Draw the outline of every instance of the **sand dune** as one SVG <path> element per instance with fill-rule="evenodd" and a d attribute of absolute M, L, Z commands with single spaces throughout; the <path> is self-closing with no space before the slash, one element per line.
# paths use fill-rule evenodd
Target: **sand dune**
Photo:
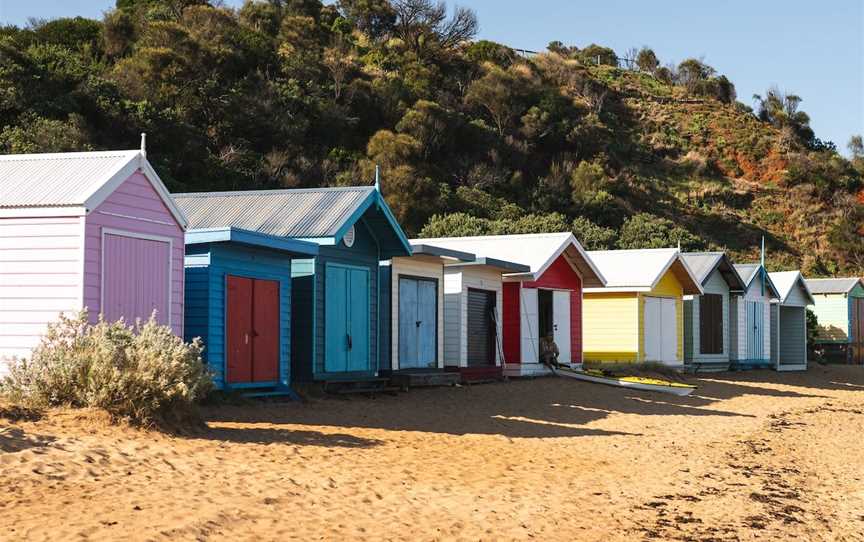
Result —
<path fill-rule="evenodd" d="M 727 374 L 698 379 L 698 394 L 686 398 L 635 392 L 561 379 L 542 379 L 462 388 L 419 390 L 393 397 L 312 400 L 304 404 L 268 403 L 207 409 L 208 430 L 183 437 L 110 425 L 100 413 L 55 411 L 38 418 L 0 409 L 0 540 L 502 540 L 631 540 L 635 539 L 682 540 L 864 540 L 864 464 L 860 460 L 864 418 L 864 369 L 851 367 L 815 368 L 805 375 L 781 375 L 771 372 Z"/>

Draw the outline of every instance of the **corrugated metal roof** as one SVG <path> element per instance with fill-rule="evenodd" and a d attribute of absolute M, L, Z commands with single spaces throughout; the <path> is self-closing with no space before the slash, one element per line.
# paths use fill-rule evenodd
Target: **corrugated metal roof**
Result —
<path fill-rule="evenodd" d="M 844 294 L 850 292 L 862 280 L 856 277 L 851 278 L 837 278 L 815 279 L 806 279 L 806 283 L 813 294 Z"/>
<path fill-rule="evenodd" d="M 83 206 L 87 199 L 129 163 L 141 151 L 126 151 L 26 154 L 0 156 L 0 208 L 67 206 Z"/>
<path fill-rule="evenodd" d="M 696 278 L 702 283 L 707 279 L 709 275 L 716 267 L 724 254 L 717 252 L 706 252 L 704 253 L 682 253 L 681 255 Z"/>
<path fill-rule="evenodd" d="M 807 297 L 813 302 L 811 292 L 800 271 L 794 270 L 795 271 L 775 272 L 770 272 L 769 277 L 779 293 L 781 303 L 785 303 L 794 287 L 798 284 L 807 293 Z"/>
<path fill-rule="evenodd" d="M 761 267 L 760 264 L 735 264 L 734 266 L 739 275 L 748 287 L 750 283 L 751 283 L 758 269 Z"/>
<path fill-rule="evenodd" d="M 479 257 L 487 257 L 528 266 L 533 275 L 543 271 L 563 249 L 582 274 L 585 284 L 601 286 L 605 283 L 604 277 L 575 238 L 570 232 L 500 235 L 415 239 L 411 241 L 469 252 Z"/>
<path fill-rule="evenodd" d="M 340 228 L 372 193 L 375 187 L 354 187 L 219 192 L 174 194 L 173 199 L 189 218 L 189 227 L 193 229 L 208 228 L 233 227 L 279 236 L 301 238 L 334 237 Z"/>
<path fill-rule="evenodd" d="M 607 288 L 635 287 L 639 288 L 652 287 L 655 282 L 668 267 L 670 262 L 679 252 L 674 248 L 666 249 L 644 249 L 622 250 L 589 251 L 589 255 L 607 279 Z"/>

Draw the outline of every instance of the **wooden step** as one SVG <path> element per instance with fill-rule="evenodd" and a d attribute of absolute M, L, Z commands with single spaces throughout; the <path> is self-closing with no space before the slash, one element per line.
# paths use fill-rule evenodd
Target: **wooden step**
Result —
<path fill-rule="evenodd" d="M 390 377 L 393 384 L 404 389 L 414 387 L 455 386 L 461 381 L 461 375 L 458 373 L 443 371 L 430 371 L 428 372 L 399 372 L 395 373 Z"/>

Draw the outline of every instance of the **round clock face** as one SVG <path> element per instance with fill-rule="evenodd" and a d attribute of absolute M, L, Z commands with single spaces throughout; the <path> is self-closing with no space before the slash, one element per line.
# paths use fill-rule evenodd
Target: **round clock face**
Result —
<path fill-rule="evenodd" d="M 355 239 L 355 229 L 353 224 L 345 234 L 343 238 L 343 241 L 346 246 L 350 248 L 353 246 Z"/>

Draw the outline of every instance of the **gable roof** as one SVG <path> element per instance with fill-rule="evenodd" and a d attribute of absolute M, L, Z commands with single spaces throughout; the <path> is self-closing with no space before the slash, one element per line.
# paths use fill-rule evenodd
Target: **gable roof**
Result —
<path fill-rule="evenodd" d="M 646 292 L 654 288 L 668 271 L 672 271 L 681 284 L 685 295 L 704 293 L 700 281 L 695 277 L 677 249 L 669 248 L 667 249 L 646 249 L 589 251 L 589 255 L 607 278 L 606 288 L 594 288 L 585 290 L 591 292 L 618 291 L 625 292 L 629 291 Z"/>
<path fill-rule="evenodd" d="M 795 286 L 799 286 L 805 293 L 809 304 L 815 304 L 812 294 L 802 275 L 797 269 L 793 271 L 779 272 L 773 272 L 769 273 L 769 277 L 776 287 L 779 294 L 779 300 L 781 304 L 785 303 Z"/>
<path fill-rule="evenodd" d="M 603 275 L 571 232 L 503 235 L 417 239 L 416 243 L 424 243 L 473 253 L 479 258 L 487 258 L 529 266 L 529 271 L 505 274 L 509 277 L 530 280 L 537 280 L 559 256 L 563 255 L 581 274 L 584 287 L 592 286 L 601 287 L 606 283 Z"/>
<path fill-rule="evenodd" d="M 731 260 L 725 252 L 701 252 L 699 253 L 682 253 L 681 256 L 699 282 L 704 286 L 714 271 L 718 271 L 731 290 L 735 291 L 744 290 L 745 286 L 744 282 L 738 274 Z"/>
<path fill-rule="evenodd" d="M 378 190 L 371 186 L 349 187 L 243 191 L 186 193 L 172 195 L 174 200 L 189 218 L 190 227 L 195 229 L 233 227 L 265 234 L 311 241 L 324 245 L 332 245 L 338 243 L 349 229 L 354 224 L 370 209 L 378 212 L 381 225 L 389 226 L 393 243 L 385 256 L 411 254 L 410 246 L 401 228 Z"/>
<path fill-rule="evenodd" d="M 749 288 L 756 277 L 760 275 L 760 270 L 764 270 L 765 281 L 766 285 L 770 288 L 774 295 L 770 297 L 780 298 L 780 294 L 776 286 L 771 279 L 770 275 L 761 264 L 755 263 L 757 264 L 734 264 L 734 268 L 745 283 L 745 289 Z"/>
<path fill-rule="evenodd" d="M 851 278 L 833 278 L 811 279 L 804 279 L 807 285 L 812 294 L 847 294 L 853 290 L 857 284 L 861 284 L 864 288 L 864 281 L 856 276 Z"/>
<path fill-rule="evenodd" d="M 290 253 L 295 255 L 314 256 L 319 253 L 319 244 L 287 238 L 273 236 L 257 232 L 230 227 L 225 228 L 203 229 L 188 230 L 185 234 L 185 245 L 190 245 L 227 242 L 231 242 L 239 244 L 270 249 Z"/>
<path fill-rule="evenodd" d="M 84 215 L 94 210 L 113 193 L 121 183 L 139 170 L 144 174 L 175 219 L 185 228 L 188 222 L 182 211 L 175 204 L 168 191 L 144 155 L 140 150 L 0 155 L 0 216 L 20 216 L 26 213 L 41 213 L 49 212 L 69 216 Z"/>

